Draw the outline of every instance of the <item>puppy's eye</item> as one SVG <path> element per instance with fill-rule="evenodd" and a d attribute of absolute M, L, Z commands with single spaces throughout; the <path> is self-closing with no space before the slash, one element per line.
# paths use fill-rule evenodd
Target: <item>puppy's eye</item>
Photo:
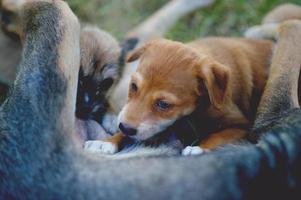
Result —
<path fill-rule="evenodd" d="M 156 103 L 156 107 L 161 110 L 164 111 L 169 110 L 167 109 L 171 108 L 171 104 L 168 103 L 162 100 L 158 100 Z"/>
<path fill-rule="evenodd" d="M 135 83 L 131 83 L 131 89 L 133 92 L 137 92 L 138 90 L 138 88 L 136 84 Z"/>

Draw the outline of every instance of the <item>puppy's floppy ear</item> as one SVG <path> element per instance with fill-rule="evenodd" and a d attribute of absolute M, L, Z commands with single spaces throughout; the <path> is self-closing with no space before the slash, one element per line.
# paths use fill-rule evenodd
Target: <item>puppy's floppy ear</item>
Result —
<path fill-rule="evenodd" d="M 224 101 L 225 101 L 228 89 L 230 76 L 230 68 L 227 67 L 218 62 L 213 60 L 214 59 L 205 59 L 207 60 L 198 64 L 198 69 L 197 75 L 200 80 L 201 80 L 201 84 L 204 84 L 203 88 L 204 87 L 207 89 L 210 100 L 210 101 L 217 109 L 221 109 L 223 107 Z"/>
<path fill-rule="evenodd" d="M 154 39 L 156 40 L 152 40 L 144 44 L 143 46 L 139 47 L 132 52 L 128 55 L 126 60 L 127 62 L 131 62 L 135 61 L 140 58 L 142 54 L 146 51 L 147 48 L 156 43 L 156 42 L 162 40 L 160 39 Z"/>
<path fill-rule="evenodd" d="M 146 50 L 146 46 L 145 45 L 141 47 L 140 47 L 132 52 L 127 56 L 127 62 L 131 62 L 135 61 L 140 58 L 140 57 L 144 52 Z"/>

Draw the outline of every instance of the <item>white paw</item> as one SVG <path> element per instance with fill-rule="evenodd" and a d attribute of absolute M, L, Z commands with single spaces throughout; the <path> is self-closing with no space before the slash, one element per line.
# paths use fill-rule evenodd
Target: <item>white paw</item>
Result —
<path fill-rule="evenodd" d="M 89 140 L 91 141 L 86 141 L 84 147 L 85 151 L 87 151 L 93 153 L 113 154 L 117 152 L 118 151 L 118 147 L 112 143 L 111 142 L 107 142 L 98 140 L 93 141 Z"/>
<path fill-rule="evenodd" d="M 201 154 L 205 152 L 204 149 L 201 148 L 197 146 L 189 146 L 185 147 L 182 151 L 182 155 L 184 156 L 197 155 Z"/>

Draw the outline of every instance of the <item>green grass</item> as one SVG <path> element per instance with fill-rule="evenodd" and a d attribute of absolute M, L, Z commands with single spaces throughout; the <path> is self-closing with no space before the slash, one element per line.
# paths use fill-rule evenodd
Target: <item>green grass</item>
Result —
<path fill-rule="evenodd" d="M 301 4 L 301 0 L 293 0 L 289 1 L 285 0 L 217 0 L 214 5 L 204 10 L 199 10 L 181 19 L 166 35 L 167 38 L 182 41 L 188 41 L 196 38 L 210 35 L 229 36 L 240 36 L 246 28 L 259 23 L 265 14 L 274 7 L 282 3 L 287 3 L 289 2 Z M 168 1 L 166 0 L 92 0 L 88 1 L 80 0 L 68 0 L 71 7 L 78 16 L 84 21 L 91 23 L 96 24 L 114 35 L 120 40 L 124 37 L 126 32 L 130 30 L 145 19 Z"/>
<path fill-rule="evenodd" d="M 167 38 L 169 38 L 181 41 L 187 41 L 192 40 L 198 37 L 211 36 L 241 36 L 245 30 L 249 27 L 260 23 L 265 14 L 274 7 L 280 4 L 289 1 L 278 0 L 254 0 L 250 1 L 240 0 L 219 0 L 212 6 L 204 10 L 199 10 L 180 20 L 167 34 Z M 297 3 L 297 0 L 295 1 L 290 1 Z"/>
<path fill-rule="evenodd" d="M 73 10 L 80 18 L 82 20 L 90 23 L 95 24 L 108 31 L 114 35 L 119 39 L 123 38 L 125 33 L 133 27 L 138 24 L 167 2 L 169 0 L 88 0 L 90 1 L 82 0 L 68 0 L 69 5 Z"/>

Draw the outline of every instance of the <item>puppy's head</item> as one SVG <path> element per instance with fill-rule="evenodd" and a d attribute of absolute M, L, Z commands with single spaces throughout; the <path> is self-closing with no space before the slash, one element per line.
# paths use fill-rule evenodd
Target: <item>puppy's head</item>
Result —
<path fill-rule="evenodd" d="M 81 48 L 81 62 L 78 85 L 77 102 L 77 107 L 76 111 L 77 117 L 82 119 L 93 118 L 94 114 L 101 115 L 105 113 L 108 107 L 106 97 L 109 90 L 113 84 L 118 78 L 120 73 L 119 60 L 121 52 L 118 42 L 109 34 L 95 27 L 87 27 L 82 30 L 80 42 Z"/>
<path fill-rule="evenodd" d="M 211 106 L 216 109 L 222 109 L 226 97 L 228 82 L 230 74 L 229 69 L 209 57 L 198 52 L 193 48 L 181 43 L 161 39 L 149 42 L 131 54 L 128 59 L 129 62 L 140 59 L 140 62 L 136 72 L 132 76 L 129 87 L 129 94 L 127 103 L 119 114 L 119 128 L 125 134 L 137 140 L 146 140 L 158 133 L 163 131 L 181 117 L 191 114 L 199 104 L 206 104 L 199 100 L 203 97 L 210 99 Z"/>

